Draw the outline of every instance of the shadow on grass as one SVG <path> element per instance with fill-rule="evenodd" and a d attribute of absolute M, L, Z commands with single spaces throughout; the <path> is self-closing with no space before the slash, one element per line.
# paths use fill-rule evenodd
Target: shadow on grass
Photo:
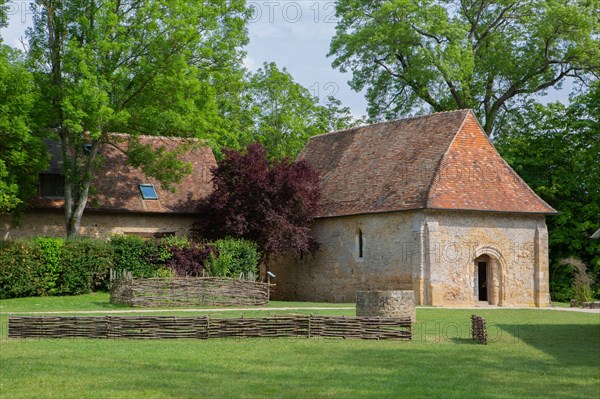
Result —
<path fill-rule="evenodd" d="M 429 342 L 367 341 L 331 339 L 237 339 L 150 341 L 124 340 L 51 340 L 13 341 L 1 353 L 8 397 L 26 393 L 31 397 L 45 397 L 44 385 L 58 388 L 52 392 L 55 397 L 217 397 L 275 397 L 279 398 L 320 397 L 385 398 L 410 397 L 479 398 L 530 397 L 532 392 L 543 397 L 595 397 L 597 385 L 596 367 L 584 367 L 592 361 L 588 358 L 576 367 L 548 358 L 524 340 L 484 345 L 472 344 L 471 339 L 457 337 L 454 341 L 463 345 Z M 593 338 L 589 336 L 582 346 L 584 352 Z M 547 331 L 548 336 L 561 331 Z"/>
<path fill-rule="evenodd" d="M 596 369 L 600 368 L 600 324 L 525 324 L 521 325 L 507 324 L 496 324 L 498 328 L 511 335 L 516 339 L 546 353 L 562 364 L 595 367 Z"/>
<path fill-rule="evenodd" d="M 481 344 L 471 338 L 460 338 L 456 337 L 450 339 L 452 343 L 464 345 L 481 345 Z"/>

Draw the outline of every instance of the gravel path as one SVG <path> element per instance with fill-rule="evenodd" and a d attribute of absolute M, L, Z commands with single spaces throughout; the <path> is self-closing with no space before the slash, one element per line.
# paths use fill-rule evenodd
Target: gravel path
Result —
<path fill-rule="evenodd" d="M 23 314 L 117 314 L 140 313 L 156 313 L 161 312 L 168 313 L 172 312 L 191 313 L 239 312 L 242 311 L 283 311 L 306 310 L 354 310 L 355 306 L 340 306 L 338 307 L 333 306 L 329 307 L 270 307 L 248 308 L 208 308 L 204 309 L 200 308 L 196 309 L 122 309 L 106 310 L 52 311 L 48 312 L 40 311 L 16 312 L 0 312 L 6 314 L 10 313 Z M 508 309 L 550 311 L 562 311 L 600 314 L 600 309 L 589 309 L 565 307 L 551 307 L 543 308 L 521 307 L 474 306 L 472 307 L 450 307 L 445 309 L 484 310 L 504 310 Z M 443 308 L 425 307 L 419 307 L 418 305 L 417 309 L 441 309 Z"/>
<path fill-rule="evenodd" d="M 487 305 L 481 305 L 483 306 L 461 307 L 449 307 L 446 309 L 453 309 L 476 310 L 508 310 L 512 309 L 521 310 L 527 310 L 550 311 L 565 311 L 572 312 L 593 313 L 600 314 L 600 309 L 577 308 L 567 307 L 547 307 L 543 308 L 527 307 L 503 307 Z M 427 308 L 436 309 L 433 307 L 421 307 L 417 306 L 417 309 L 422 308 Z"/>

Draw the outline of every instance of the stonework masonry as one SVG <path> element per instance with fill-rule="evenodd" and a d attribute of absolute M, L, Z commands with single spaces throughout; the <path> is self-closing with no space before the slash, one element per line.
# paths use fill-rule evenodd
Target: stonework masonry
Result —
<path fill-rule="evenodd" d="M 173 233 L 177 235 L 184 235 L 188 233 L 194 220 L 192 215 L 180 214 L 171 214 L 99 212 L 86 212 L 82 219 L 81 235 L 99 238 L 105 238 L 113 234 L 140 234 Z M 61 237 L 65 236 L 65 226 L 63 210 L 33 210 L 23 215 L 20 226 L 12 226 L 10 216 L 0 215 L 0 238 L 5 240 L 18 238 L 40 236 L 48 236 Z"/>
<path fill-rule="evenodd" d="M 412 267 L 410 260 L 412 253 L 407 253 L 403 247 L 412 241 L 412 220 L 415 212 L 396 212 L 388 213 L 317 219 L 313 226 L 313 235 L 320 244 L 320 251 L 312 256 L 306 256 L 301 259 L 289 256 L 278 259 L 270 266 L 277 277 L 274 281 L 276 286 L 272 293 L 273 299 L 336 302 L 355 302 L 357 291 L 396 290 L 412 290 Z M 360 258 L 359 238 L 362 232 L 363 252 Z"/>
<path fill-rule="evenodd" d="M 547 229 L 543 215 L 527 215 L 479 212 L 425 211 L 420 231 L 415 233 L 421 238 L 422 246 L 421 252 L 426 260 L 422 271 L 417 269 L 415 275 L 415 284 L 419 290 L 419 302 L 433 306 L 472 305 L 478 301 L 478 295 L 476 261 L 481 260 L 487 263 L 487 302 L 493 305 L 506 306 L 536 306 L 541 307 L 549 305 Z"/>
<path fill-rule="evenodd" d="M 362 317 L 404 318 L 410 318 L 414 323 L 416 320 L 416 311 L 413 291 L 358 291 L 356 298 L 356 317 Z"/>
<path fill-rule="evenodd" d="M 393 290 L 414 290 L 416 303 L 420 305 L 445 306 L 472 306 L 480 302 L 480 289 L 486 290 L 486 303 L 502 306 L 549 306 L 547 231 L 543 215 L 463 211 L 418 210 L 316 219 L 312 232 L 322 247 L 316 255 L 299 258 L 288 256 L 277 259 L 271 267 L 277 278 L 273 299 L 339 302 L 354 302 L 358 291 Z M 485 263 L 487 272 L 479 284 L 477 262 Z"/>

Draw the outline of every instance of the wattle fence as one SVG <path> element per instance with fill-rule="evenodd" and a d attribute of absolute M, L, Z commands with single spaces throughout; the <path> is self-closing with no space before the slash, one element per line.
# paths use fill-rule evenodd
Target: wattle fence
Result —
<path fill-rule="evenodd" d="M 191 306 L 256 306 L 268 304 L 271 285 L 266 283 L 253 281 L 253 276 L 248 280 L 232 278 L 202 277 L 179 277 L 157 278 L 132 278 L 130 273 L 111 271 L 110 302 L 114 304 L 122 304 L 137 307 L 168 307 Z"/>
<path fill-rule="evenodd" d="M 300 315 L 254 318 L 223 318 L 164 316 L 97 316 L 47 317 L 34 316 L 20 317 L 10 316 L 8 324 L 8 338 L 125 338 L 148 339 L 186 338 L 200 339 L 221 338 L 294 337 L 319 337 L 387 340 L 412 340 L 412 321 L 408 319 L 399 319 L 372 317 L 354 317 Z"/>
<path fill-rule="evenodd" d="M 487 338 L 488 340 L 486 322 L 484 318 L 476 315 L 471 315 L 471 325 L 472 339 L 482 344 L 487 344 Z"/>

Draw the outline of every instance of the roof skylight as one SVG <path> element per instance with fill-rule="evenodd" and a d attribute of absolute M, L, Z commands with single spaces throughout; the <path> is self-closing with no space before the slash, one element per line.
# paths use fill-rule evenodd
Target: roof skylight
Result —
<path fill-rule="evenodd" d="M 143 199 L 146 200 L 158 200 L 158 196 L 154 186 L 153 184 L 139 184 L 139 188 Z"/>

